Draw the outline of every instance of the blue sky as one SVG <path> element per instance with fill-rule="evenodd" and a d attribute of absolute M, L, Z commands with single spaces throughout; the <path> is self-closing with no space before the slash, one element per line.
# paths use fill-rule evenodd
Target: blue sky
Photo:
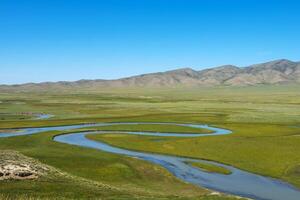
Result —
<path fill-rule="evenodd" d="M 191 67 L 195 69 L 201 69 L 226 64 L 231 64 L 242 66 L 282 58 L 290 59 L 296 61 L 300 61 L 300 2 L 288 0 L 154 0 L 20 0 L 0 0 L 0 83 L 10 84 L 15 83 L 84 79 L 94 79 L 99 78 L 110 79 L 151 72 L 162 71 L 183 67 Z"/>

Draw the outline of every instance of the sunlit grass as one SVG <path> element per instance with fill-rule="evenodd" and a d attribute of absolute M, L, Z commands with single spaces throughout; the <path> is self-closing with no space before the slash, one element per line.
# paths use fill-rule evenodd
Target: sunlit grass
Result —
<path fill-rule="evenodd" d="M 170 122 L 207 124 L 232 130 L 234 134 L 223 136 L 216 136 L 193 138 L 178 138 L 116 134 L 88 135 L 91 139 L 100 140 L 124 148 L 205 159 L 225 163 L 252 172 L 282 179 L 300 187 L 300 136 L 300 129 L 294 127 L 300 124 L 300 86 L 292 85 L 288 86 L 279 86 L 200 88 L 127 88 L 103 89 L 89 88 L 85 91 L 50 91 L 42 93 L 0 93 L 0 113 L 5 113 L 4 120 L 0 121 L 0 129 L 6 128 L 48 126 L 101 122 Z M 3 197 L 20 198 L 25 197 L 44 198 L 49 197 L 54 198 L 56 194 L 61 198 L 73 198 L 76 193 L 80 197 L 87 195 L 101 196 L 106 199 L 128 198 L 145 199 L 174 199 L 174 191 L 179 193 L 179 199 L 201 199 L 205 191 L 197 187 L 182 183 L 161 168 L 142 161 L 97 151 L 58 143 L 51 141 L 52 137 L 60 132 L 35 135 L 4 139 L 0 138 L 0 149 L 13 149 L 73 175 L 78 177 L 119 188 L 124 188 L 125 192 L 116 190 L 108 191 L 104 188 L 96 188 L 87 184 L 78 190 L 78 186 L 73 179 L 62 179 L 58 181 L 35 182 L 31 184 L 23 182 L 0 182 L 0 193 Z M 134 131 L 204 133 L 210 131 L 170 125 L 115 125 L 117 126 L 91 128 L 88 130 L 121 130 Z M 52 118 L 47 120 L 20 119 L 18 112 L 47 113 L 56 115 Z M 203 199 L 224 199 L 225 197 L 205 197 Z M 163 191 L 159 186 L 168 185 Z"/>
<path fill-rule="evenodd" d="M 227 175 L 231 174 L 231 171 L 223 167 L 215 165 L 209 163 L 199 162 L 185 162 L 188 164 L 192 166 L 208 172 L 214 173 L 218 173 Z"/>

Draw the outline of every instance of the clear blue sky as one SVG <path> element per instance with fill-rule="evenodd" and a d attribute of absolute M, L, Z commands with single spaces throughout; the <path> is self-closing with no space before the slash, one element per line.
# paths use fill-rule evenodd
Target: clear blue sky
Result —
<path fill-rule="evenodd" d="M 181 67 L 191 67 L 195 69 L 201 69 L 226 64 L 233 64 L 241 66 L 282 58 L 292 59 L 296 61 L 300 60 L 300 1 L 283 0 L 140 0 L 6 0 L 0 0 L 0 83 L 10 84 L 15 83 L 103 78 L 109 79 L 144 73 L 169 70 Z"/>

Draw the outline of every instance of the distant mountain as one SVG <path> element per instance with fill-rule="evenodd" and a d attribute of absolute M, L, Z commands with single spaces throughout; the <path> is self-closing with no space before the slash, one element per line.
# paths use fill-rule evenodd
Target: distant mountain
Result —
<path fill-rule="evenodd" d="M 58 90 L 69 89 L 94 89 L 106 87 L 164 87 L 187 86 L 240 86 L 264 84 L 277 84 L 300 83 L 300 62 L 295 62 L 283 59 L 265 63 L 257 64 L 246 67 L 239 67 L 231 65 L 226 65 L 209 69 L 198 71 L 188 68 L 184 68 L 170 71 L 146 74 L 113 80 L 83 80 L 72 82 L 54 82 L 32 83 L 17 85 L 0 85 L 0 91 L 13 90 L 46 90 L 54 89 Z"/>

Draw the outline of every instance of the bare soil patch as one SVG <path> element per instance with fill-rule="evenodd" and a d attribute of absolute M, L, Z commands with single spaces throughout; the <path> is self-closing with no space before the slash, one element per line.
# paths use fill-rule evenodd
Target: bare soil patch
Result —
<path fill-rule="evenodd" d="M 0 151 L 0 181 L 3 180 L 18 180 L 31 179 L 35 179 L 48 173 L 50 169 L 45 165 L 33 159 L 23 155 L 15 151 L 5 150 L 4 151 Z"/>

